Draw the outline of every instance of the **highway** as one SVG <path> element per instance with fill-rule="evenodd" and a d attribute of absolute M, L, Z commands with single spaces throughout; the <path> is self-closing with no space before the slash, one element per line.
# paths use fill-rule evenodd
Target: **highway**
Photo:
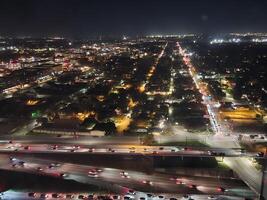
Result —
<path fill-rule="evenodd" d="M 196 157 L 250 157 L 262 159 L 265 157 L 259 157 L 258 153 L 248 152 L 242 152 L 240 148 L 201 148 L 194 147 L 194 148 L 188 147 L 166 146 L 156 146 L 134 145 L 105 145 L 105 148 L 99 146 L 72 144 L 57 144 L 59 143 L 50 144 L 20 143 L 13 140 L 11 144 L 10 141 L 1 141 L 0 146 L 0 153 L 25 154 L 43 153 L 66 154 L 78 154 L 101 155 L 112 155 L 116 156 L 120 155 L 135 156 L 156 156 L 177 157 L 181 156 Z"/>
<path fill-rule="evenodd" d="M 127 137 L 123 136 L 115 137 L 108 137 L 110 136 L 103 137 L 81 136 L 77 137 L 69 136 L 63 136 L 59 137 L 51 135 L 47 136 L 18 136 L 9 135 L 5 136 L 1 136 L 0 139 L 0 144 L 2 143 L 6 143 L 10 141 L 13 141 L 17 143 L 26 144 L 33 144 L 31 143 L 40 144 L 55 144 L 55 143 L 59 145 L 61 144 L 68 145 L 66 144 L 75 145 L 93 145 L 97 146 L 110 145 L 118 145 L 116 144 L 125 145 L 139 145 L 140 143 L 140 138 L 138 137 Z"/>
<path fill-rule="evenodd" d="M 254 196 L 254 193 L 249 190 L 241 181 L 233 181 L 232 179 L 228 179 L 205 177 L 183 176 L 179 177 L 162 173 L 154 173 L 150 174 L 134 171 L 124 171 L 112 168 L 103 168 L 91 166 L 66 163 L 62 163 L 44 159 L 37 159 L 23 156 L 10 158 L 8 155 L 1 155 L 1 162 L 0 169 L 15 171 L 52 176 L 58 178 L 70 179 L 78 182 L 95 185 L 115 192 L 121 194 L 126 194 L 130 189 L 134 189 L 136 191 L 148 192 L 190 194 L 226 195 L 235 196 Z"/>
<path fill-rule="evenodd" d="M 175 198 L 178 200 L 185 200 L 190 198 L 186 198 L 181 195 L 177 194 L 153 193 L 153 196 L 149 197 L 146 193 L 138 192 L 137 191 L 135 195 L 126 195 L 109 194 L 81 193 L 56 193 L 52 192 L 40 193 L 38 192 L 34 193 L 34 197 L 29 197 L 29 193 L 33 193 L 31 192 L 23 192 L 8 190 L 10 191 L 3 192 L 0 196 L 0 198 L 7 200 L 16 200 L 18 199 L 23 200 L 44 199 L 50 200 L 54 199 L 58 199 L 59 198 L 54 198 L 51 196 L 56 194 L 58 195 L 60 199 L 71 199 L 69 197 L 74 200 L 76 200 L 81 199 L 81 195 L 86 198 L 83 199 L 97 199 L 100 197 L 105 197 L 108 199 L 106 200 L 126 199 L 127 196 L 132 197 L 131 199 L 138 200 L 145 198 L 145 199 L 154 200 L 161 200 L 166 199 Z M 243 200 L 243 198 L 241 197 L 234 197 L 223 195 L 190 195 L 191 199 L 198 200 L 205 200 L 209 199 L 214 200 Z M 45 198 L 41 197 L 45 196 Z"/>

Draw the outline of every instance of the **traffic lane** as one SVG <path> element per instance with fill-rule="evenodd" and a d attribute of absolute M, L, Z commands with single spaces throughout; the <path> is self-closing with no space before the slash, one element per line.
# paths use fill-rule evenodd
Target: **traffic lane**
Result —
<path fill-rule="evenodd" d="M 260 171 L 255 168 L 256 167 L 252 165 L 250 160 L 249 159 L 245 157 L 240 157 L 242 158 L 225 158 L 224 161 L 229 167 L 233 169 L 244 182 L 257 193 L 261 192 L 260 191 L 261 179 L 262 175 Z M 210 144 L 215 146 L 217 147 L 221 145 L 225 147 L 231 147 L 235 146 L 237 147 L 240 145 L 235 141 L 228 141 L 223 140 L 224 135 L 223 137 L 219 135 L 215 137 L 221 138 L 221 142 L 217 142 L 213 140 L 209 141 Z"/>
<path fill-rule="evenodd" d="M 131 152 L 118 152 L 120 151 L 114 152 L 109 152 L 104 149 L 97 152 L 89 152 L 85 150 L 83 151 L 73 151 L 73 149 L 68 149 L 70 150 L 53 150 L 55 151 L 49 150 L 44 151 L 42 150 L 35 151 L 17 150 L 0 150 L 0 153 L 5 154 L 3 153 L 17 155 L 26 154 L 24 155 L 31 154 L 35 154 L 33 153 L 40 154 L 55 154 L 60 156 L 61 155 L 71 155 L 69 154 L 78 155 L 99 155 L 99 156 L 103 155 L 124 156 L 132 156 L 153 157 L 197 157 L 208 158 L 221 157 L 225 158 L 227 157 L 231 158 L 240 157 L 248 157 L 262 159 L 267 159 L 264 157 L 258 157 L 258 155 L 252 154 L 244 154 L 238 155 L 234 154 L 230 155 L 229 154 L 221 155 L 218 154 L 214 155 L 207 152 L 208 153 L 199 153 L 194 151 L 192 152 L 181 151 L 176 153 L 164 152 L 155 153 L 151 152 L 142 153 L 136 152 L 135 153 Z"/>
<path fill-rule="evenodd" d="M 226 157 L 224 162 L 228 164 L 240 177 L 245 180 L 246 184 L 250 185 L 249 186 L 249 187 L 254 188 L 256 192 L 259 192 L 261 188 L 261 181 L 262 179 L 261 172 L 256 170 L 254 166 L 252 166 L 250 162 L 246 159 L 238 158 L 234 158 L 230 159 L 227 158 Z"/>
<path fill-rule="evenodd" d="M 48 192 L 44 193 L 34 192 L 31 191 L 27 192 L 16 191 L 8 190 L 10 191 L 3 192 L 1 196 L 3 198 L 1 199 L 16 200 L 28 200 L 39 199 L 45 196 L 45 199 L 53 199 L 51 195 L 56 194 L 61 198 L 59 199 L 71 199 L 68 197 L 72 197 L 72 199 L 78 199 L 80 194 L 84 196 L 84 197 L 93 196 L 93 199 L 97 199 L 99 195 L 100 196 L 104 196 L 109 198 L 107 199 L 124 199 L 125 196 L 124 195 L 104 193 L 100 194 L 86 193 L 60 193 Z M 152 197 L 148 197 L 148 194 L 139 192 L 134 195 L 132 195 L 133 199 L 138 200 L 141 198 L 149 199 L 154 200 L 166 199 L 175 198 L 178 200 L 184 200 L 187 199 L 182 196 L 184 195 L 175 194 L 163 193 L 154 193 L 153 192 Z M 190 195 L 191 198 L 195 200 L 205 200 L 209 199 L 214 200 L 243 200 L 243 198 L 237 197 L 233 197 L 220 195 L 216 196 L 208 195 Z M 33 197 L 29 197 L 29 194 L 35 196 Z M 159 198 L 162 197 L 164 198 Z"/>
<path fill-rule="evenodd" d="M 132 171 L 127 171 L 127 172 L 130 177 L 129 179 L 122 176 L 121 175 L 121 170 L 106 168 L 96 168 L 91 166 L 91 167 L 81 165 L 67 164 L 62 164 L 60 170 L 67 173 L 68 172 L 73 172 L 78 173 L 81 175 L 87 175 L 90 170 L 99 169 L 101 170 L 101 172 L 97 178 L 103 180 L 115 183 L 121 182 L 122 184 L 129 183 L 131 184 L 129 185 L 137 184 L 137 186 L 143 186 L 141 187 L 148 185 L 143 183 L 144 180 L 153 182 L 152 187 L 153 185 L 157 186 L 157 183 L 165 182 L 168 184 L 172 185 L 176 190 L 176 182 L 171 181 L 172 176 L 168 175 L 164 175 L 157 173 L 152 175 L 148 175 L 143 173 Z M 233 183 L 233 180 L 214 179 L 210 178 L 192 177 L 185 177 L 180 180 L 181 181 L 188 185 L 186 186 L 190 188 L 191 185 L 200 185 L 214 188 L 211 190 L 213 190 L 220 186 L 221 184 L 223 185 L 227 185 L 227 189 L 229 187 L 235 188 L 233 187 L 243 185 L 239 183 Z M 91 177 L 92 179 L 92 176 L 88 176 Z"/>
<path fill-rule="evenodd" d="M 123 146 L 131 148 L 131 147 L 136 148 L 165 148 L 172 147 L 177 148 L 177 146 L 163 146 L 159 145 L 155 146 L 149 146 L 141 145 L 140 143 L 136 143 L 132 144 L 130 141 L 128 144 L 128 141 L 136 140 L 137 141 L 139 140 L 138 137 L 121 137 L 121 139 L 114 137 L 105 137 L 101 138 L 89 137 L 91 138 L 85 137 L 85 140 L 81 139 L 75 140 L 72 138 L 67 138 L 63 140 L 54 138 L 42 138 L 44 139 L 33 137 L 32 141 L 23 139 L 15 138 L 9 140 L 5 139 L 0 139 L 0 145 L 3 145 L 11 143 L 16 144 L 16 143 L 24 146 L 29 145 L 29 146 L 37 144 L 43 145 L 45 144 L 49 145 L 68 146 L 79 146 L 90 147 L 101 148 L 105 143 L 109 147 L 118 147 Z M 232 146 L 223 147 L 224 142 L 233 142 L 233 138 L 221 136 L 217 134 L 213 136 L 208 136 L 204 139 L 208 141 L 212 140 L 219 145 L 212 147 L 195 147 L 193 148 L 189 146 L 187 147 L 193 150 L 204 151 L 210 150 L 220 152 L 228 152 L 239 153 L 241 149 L 240 145 L 236 144 Z M 161 143 L 160 141 L 177 141 L 177 135 L 173 136 L 156 136 L 155 138 Z M 87 143 L 86 140 L 90 140 L 91 143 Z M 98 144 L 94 142 L 101 142 Z M 122 145 L 119 143 L 123 141 Z M 112 143 L 108 142 L 112 141 Z M 188 134 L 191 135 L 193 134 Z M 80 143 L 81 140 L 81 145 Z"/>
<path fill-rule="evenodd" d="M 25 161 L 24 167 L 16 167 L 12 170 L 24 171 L 46 175 L 50 175 L 67 179 L 71 179 L 75 178 L 76 181 L 85 182 L 90 184 L 101 181 L 110 182 L 114 184 L 120 183 L 121 185 L 129 187 L 135 186 L 141 189 L 147 186 L 146 189 L 157 189 L 157 190 L 166 188 L 170 189 L 168 191 L 182 192 L 183 189 L 189 190 L 194 189 L 194 193 L 197 188 L 191 188 L 191 185 L 193 185 L 205 187 L 205 191 L 211 193 L 221 193 L 215 189 L 221 186 L 222 183 L 228 187 L 240 189 L 244 188 L 242 184 L 238 183 L 233 183 L 232 180 L 227 181 L 208 178 L 194 177 L 182 177 L 180 181 L 184 183 L 179 183 L 177 188 L 177 181 L 171 180 L 172 176 L 158 173 L 152 175 L 148 175 L 143 173 L 137 172 L 127 172 L 132 178 L 125 178 L 121 176 L 121 170 L 107 168 L 96 168 L 91 166 L 68 164 L 60 163 L 59 167 L 55 167 L 51 169 L 47 167 L 52 163 L 48 160 L 38 159 L 33 159 L 29 158 L 24 160 Z M 99 173 L 95 173 L 98 175 L 97 177 L 93 176 L 89 172 L 96 169 L 100 169 L 102 171 Z M 8 169 L 10 168 L 10 160 L 6 166 L 2 164 L 1 168 Z M 143 182 L 144 181 L 150 181 L 153 183 L 151 185 Z M 61 177 L 60 174 L 66 173 L 66 176 Z M 161 183 L 165 187 L 163 188 L 161 187 Z M 23 160 L 21 159 L 17 158 L 19 160 Z M 41 170 L 38 168 L 41 167 Z M 213 188 L 209 190 L 209 188 Z"/>
<path fill-rule="evenodd" d="M 77 166 L 73 168 L 74 169 L 70 171 L 66 171 L 62 169 L 61 165 L 65 165 L 62 163 L 51 162 L 47 160 L 42 160 L 34 161 L 33 163 L 32 159 L 27 159 L 15 158 L 11 158 L 7 156 L 5 157 L 2 156 L 1 159 L 0 169 L 12 171 L 24 172 L 26 173 L 42 175 L 47 176 L 51 176 L 57 178 L 73 180 L 83 183 L 97 186 L 108 189 L 108 191 L 112 191 L 120 193 L 123 193 L 126 189 L 122 187 L 121 186 L 116 184 L 112 184 L 92 178 L 88 177 L 86 174 L 82 174 L 78 172 L 76 174 L 75 169 Z M 50 167 L 52 163 L 53 163 L 53 167 Z"/>
<path fill-rule="evenodd" d="M 39 144 L 37 143 L 44 144 L 42 143 L 51 144 L 61 144 L 82 145 L 110 145 L 115 144 L 136 145 L 140 144 L 140 139 L 139 137 L 123 136 L 111 136 L 113 137 L 107 136 L 102 137 L 84 136 L 75 137 L 71 136 L 65 136 L 59 137 L 51 135 L 45 136 L 15 136 L 15 137 L 11 135 L 7 136 L 1 136 L 0 139 L 0 143 L 6 143 L 10 141 L 13 141 L 19 143 L 24 143 L 29 144 L 34 143 Z"/>
<path fill-rule="evenodd" d="M 264 155 L 259 155 L 259 153 L 251 153 L 243 152 L 239 149 L 210 148 L 210 150 L 207 148 L 203 148 L 203 150 L 198 150 L 190 148 L 182 148 L 171 146 L 166 147 L 160 146 L 150 146 L 134 145 L 136 146 L 128 145 L 114 145 L 106 146 L 109 148 L 92 147 L 76 145 L 59 145 L 55 144 L 51 145 L 45 144 L 25 144 L 17 143 L 12 141 L 12 143 L 4 143 L 0 144 L 0 152 L 10 152 L 31 153 L 53 153 L 51 152 L 60 153 L 65 153 L 69 152 L 74 153 L 79 153 L 102 154 L 112 154 L 116 155 L 120 154 L 137 155 L 152 156 L 174 156 L 178 155 L 185 156 L 191 156 L 214 157 L 236 157 L 234 156 L 243 157 L 249 157 L 264 158 Z"/>

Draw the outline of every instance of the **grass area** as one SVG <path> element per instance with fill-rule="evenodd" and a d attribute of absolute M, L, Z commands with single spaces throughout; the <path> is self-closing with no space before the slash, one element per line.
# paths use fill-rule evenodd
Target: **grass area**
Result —
<path fill-rule="evenodd" d="M 223 170 L 229 170 L 232 168 L 228 168 L 230 167 L 226 164 L 227 163 L 221 162 L 221 159 L 219 160 L 217 160 L 218 165 L 218 169 Z"/>
<path fill-rule="evenodd" d="M 262 171 L 263 170 L 263 166 L 261 164 L 257 163 L 256 162 L 255 167 L 258 171 Z"/>
<path fill-rule="evenodd" d="M 204 157 L 206 158 L 196 157 L 164 157 L 166 158 L 159 157 L 155 157 L 154 160 L 154 166 L 156 166 L 158 168 L 177 168 L 181 167 L 190 168 L 217 168 L 217 162 L 215 158 L 210 158 Z"/>
<path fill-rule="evenodd" d="M 41 133 L 38 133 L 36 132 L 31 131 L 29 132 L 25 135 L 34 136 L 46 136 L 57 135 L 55 134 Z"/>

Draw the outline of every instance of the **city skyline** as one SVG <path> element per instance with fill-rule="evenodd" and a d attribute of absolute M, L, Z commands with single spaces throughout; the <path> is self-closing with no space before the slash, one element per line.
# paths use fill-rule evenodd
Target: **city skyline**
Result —
<path fill-rule="evenodd" d="M 267 16 L 266 12 L 267 6 L 266 1 L 258 0 L 254 1 L 248 0 L 243 1 L 239 0 L 233 1 L 228 0 L 222 1 L 216 1 L 206 0 L 198 1 L 194 0 L 184 1 L 175 1 L 171 0 L 167 2 L 159 0 L 154 1 L 150 0 L 144 1 L 125 2 L 121 0 L 111 1 L 92 1 L 70 0 L 64 1 L 60 0 L 54 1 L 50 0 L 46 1 L 38 2 L 32 0 L 22 1 L 17 0 L 5 1 L 1 2 L 0 34 L 4 36 L 31 36 L 35 37 L 54 36 L 60 36 L 74 38 L 85 38 L 104 35 L 109 36 L 119 36 L 124 35 L 133 36 L 140 35 L 163 34 L 202 33 L 216 34 L 232 32 L 266 32 L 267 30 L 265 23 Z"/>

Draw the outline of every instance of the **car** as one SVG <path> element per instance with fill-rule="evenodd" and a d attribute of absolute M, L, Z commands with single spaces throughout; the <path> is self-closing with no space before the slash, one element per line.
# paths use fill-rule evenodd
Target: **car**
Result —
<path fill-rule="evenodd" d="M 191 198 L 188 194 L 184 194 L 182 199 L 185 199 L 190 200 Z"/>
<path fill-rule="evenodd" d="M 176 180 L 176 184 L 181 185 L 185 185 L 186 183 L 180 180 Z"/>
<path fill-rule="evenodd" d="M 143 180 L 142 183 L 149 185 L 153 185 L 153 182 L 152 182 L 148 180 Z"/>
<path fill-rule="evenodd" d="M 55 167 L 60 167 L 61 164 L 57 163 L 52 163 L 47 167 L 50 169 L 57 168 Z"/>
<path fill-rule="evenodd" d="M 89 199 L 93 199 L 94 197 L 94 195 L 93 194 L 89 194 L 87 198 Z"/>
<path fill-rule="evenodd" d="M 17 159 L 13 157 L 9 157 L 10 162 L 11 161 L 15 161 Z"/>
<path fill-rule="evenodd" d="M 52 198 L 60 198 L 60 195 L 56 193 L 53 193 L 52 196 Z"/>
<path fill-rule="evenodd" d="M 164 150 L 164 147 L 159 147 L 159 150 Z"/>
<path fill-rule="evenodd" d="M 95 178 L 99 177 L 99 173 L 103 171 L 100 169 L 90 169 L 88 172 L 88 176 L 90 177 L 94 177 Z"/>
<path fill-rule="evenodd" d="M 97 198 L 97 199 L 102 200 L 112 200 L 109 196 L 99 195 Z"/>
<path fill-rule="evenodd" d="M 129 178 L 127 179 L 132 178 L 128 175 L 121 175 L 122 178 Z"/>
<path fill-rule="evenodd" d="M 30 197 L 36 197 L 37 195 L 37 194 L 33 192 L 29 192 L 28 195 Z"/>
<path fill-rule="evenodd" d="M 14 146 L 8 146 L 7 149 L 14 149 Z"/>
<path fill-rule="evenodd" d="M 124 196 L 124 200 L 129 200 L 132 199 L 128 196 Z"/>
<path fill-rule="evenodd" d="M 146 200 L 146 198 L 144 197 L 140 197 L 139 200 Z"/>
<path fill-rule="evenodd" d="M 98 178 L 100 176 L 97 174 L 88 174 L 89 177 Z"/>
<path fill-rule="evenodd" d="M 127 193 L 131 195 L 135 195 L 137 193 L 134 191 L 135 190 L 129 189 Z"/>
<path fill-rule="evenodd" d="M 89 148 L 88 151 L 89 152 L 91 153 L 95 151 L 95 149 L 93 148 Z"/>
<path fill-rule="evenodd" d="M 48 194 L 42 193 L 41 195 L 40 193 L 40 198 L 48 198 L 50 196 Z"/>
<path fill-rule="evenodd" d="M 195 189 L 198 187 L 196 185 L 192 184 L 188 186 L 190 187 L 188 188 Z"/>
<path fill-rule="evenodd" d="M 121 177 L 124 178 L 130 178 L 129 174 L 127 173 L 129 172 L 125 172 L 123 171 L 121 172 L 120 173 Z"/>
<path fill-rule="evenodd" d="M 40 167 L 37 167 L 36 170 L 38 171 L 42 171 L 44 170 Z"/>
<path fill-rule="evenodd" d="M 153 151 L 153 154 L 158 154 L 158 152 L 157 151 Z"/>
<path fill-rule="evenodd" d="M 58 149 L 58 145 L 52 145 L 51 148 L 53 150 L 57 150 Z"/>
<path fill-rule="evenodd" d="M 75 149 L 80 149 L 80 146 L 78 145 L 76 145 L 71 148 Z"/>
<path fill-rule="evenodd" d="M 250 138 L 253 139 L 256 137 L 254 135 L 250 135 Z"/>
<path fill-rule="evenodd" d="M 113 194 L 112 199 L 116 200 L 120 199 L 120 196 L 116 195 L 114 195 Z"/>
<path fill-rule="evenodd" d="M 127 173 L 129 172 L 125 172 L 123 171 L 121 172 L 120 173 L 121 177 L 124 178 L 130 178 L 129 174 Z"/>
<path fill-rule="evenodd" d="M 172 197 L 171 196 L 170 200 L 178 200 L 176 198 Z"/>
<path fill-rule="evenodd" d="M 50 164 L 48 167 L 50 169 L 56 168 L 54 166 Z"/>
<path fill-rule="evenodd" d="M 176 152 L 176 150 L 175 149 L 171 149 L 171 152 Z"/>
<path fill-rule="evenodd" d="M 25 145 L 24 150 L 30 150 L 30 146 L 26 146 Z"/>
<path fill-rule="evenodd" d="M 128 175 L 128 172 L 123 171 L 119 173 L 122 175 Z"/>
<path fill-rule="evenodd" d="M 23 161 L 19 161 L 17 164 L 20 166 L 24 166 L 25 164 L 25 162 Z"/>
<path fill-rule="evenodd" d="M 63 178 L 63 177 L 67 177 L 67 174 L 65 173 L 60 173 L 59 176 Z"/>
<path fill-rule="evenodd" d="M 76 197 L 72 194 L 66 194 L 66 198 L 68 199 L 72 199 Z"/>
<path fill-rule="evenodd" d="M 113 152 L 111 153 L 115 152 L 115 150 L 111 148 L 109 148 L 108 147 L 107 152 Z"/>
<path fill-rule="evenodd" d="M 164 196 L 163 195 L 159 195 L 158 198 L 160 199 L 164 199 Z"/>
<path fill-rule="evenodd" d="M 245 153 L 245 149 L 241 148 L 240 151 L 240 153 Z"/>
<path fill-rule="evenodd" d="M 212 200 L 216 200 L 217 198 L 214 196 L 208 196 L 208 199 Z"/>
<path fill-rule="evenodd" d="M 262 152 L 258 152 L 257 155 L 257 157 L 263 157 L 264 155 L 264 153 Z"/>
<path fill-rule="evenodd" d="M 212 151 L 208 151 L 208 154 L 213 156 L 217 156 L 219 154 L 216 152 Z"/>
<path fill-rule="evenodd" d="M 219 155 L 219 156 L 224 157 L 225 155 L 225 153 L 224 152 L 220 152 Z"/>
<path fill-rule="evenodd" d="M 94 172 L 98 172 L 99 173 L 103 171 L 102 169 L 98 168 L 92 168 L 94 169 L 90 169 L 89 172 L 91 171 Z"/>
<path fill-rule="evenodd" d="M 11 140 L 8 141 L 9 144 L 13 144 L 13 141 Z"/>
<path fill-rule="evenodd" d="M 93 175 L 98 174 L 98 171 L 94 169 L 92 169 L 88 171 L 89 176 L 90 175 Z"/>
<path fill-rule="evenodd" d="M 217 190 L 219 192 L 225 192 L 225 188 L 221 187 L 218 187 Z"/>
<path fill-rule="evenodd" d="M 183 150 L 186 151 L 191 151 L 192 149 L 188 147 L 184 147 Z"/>
<path fill-rule="evenodd" d="M 85 198 L 84 195 L 80 195 L 79 194 L 78 199 L 84 199 Z"/>
<path fill-rule="evenodd" d="M 151 198 L 153 195 L 149 193 L 147 193 L 147 197 Z"/>

